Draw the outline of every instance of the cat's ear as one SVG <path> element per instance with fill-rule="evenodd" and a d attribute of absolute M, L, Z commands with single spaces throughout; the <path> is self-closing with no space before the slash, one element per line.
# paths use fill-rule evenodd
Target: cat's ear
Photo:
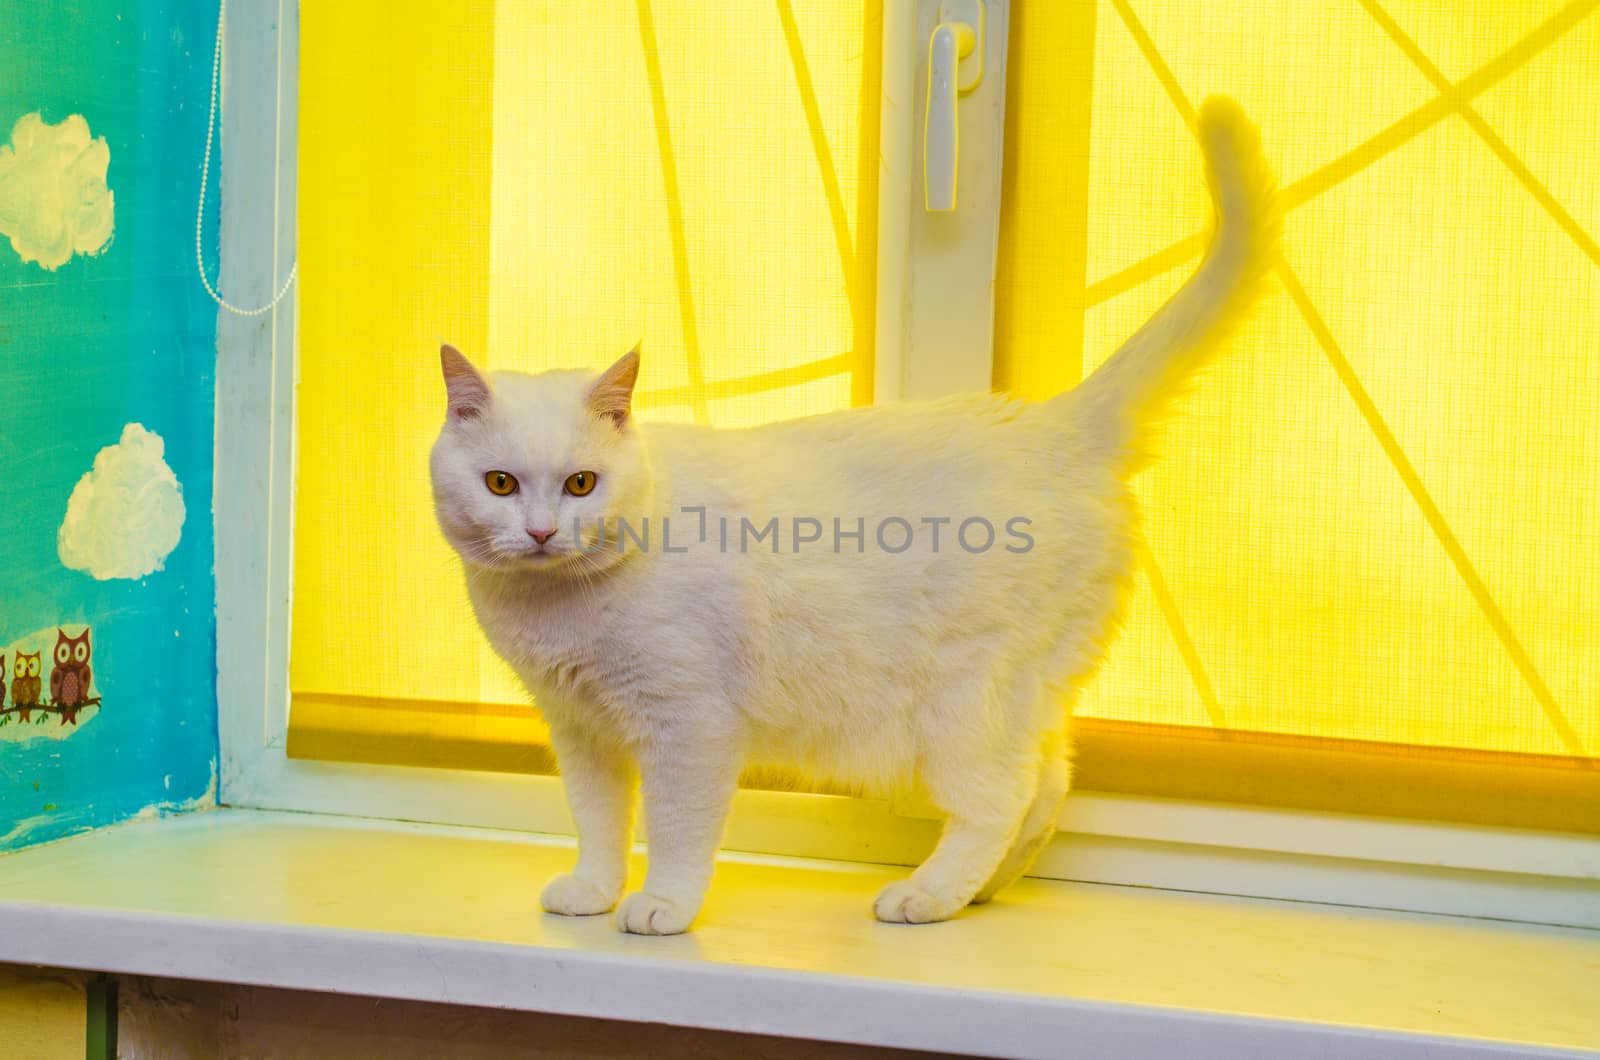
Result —
<path fill-rule="evenodd" d="M 638 375 L 640 363 L 639 347 L 635 347 L 602 373 L 589 392 L 589 408 L 593 414 L 611 420 L 619 429 L 626 424 L 631 414 L 631 399 Z"/>
<path fill-rule="evenodd" d="M 441 364 L 448 397 L 448 414 L 452 420 L 466 420 L 475 419 L 482 414 L 487 407 L 490 399 L 490 391 L 487 381 L 465 356 L 452 346 L 446 344 L 441 347 Z"/>

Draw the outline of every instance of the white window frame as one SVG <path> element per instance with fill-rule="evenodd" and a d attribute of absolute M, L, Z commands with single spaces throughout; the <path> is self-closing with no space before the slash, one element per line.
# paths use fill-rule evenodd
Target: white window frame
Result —
<path fill-rule="evenodd" d="M 563 834 L 573 832 L 558 778 L 291 759 L 286 754 L 294 469 L 295 289 L 275 312 L 246 319 L 222 312 L 218 324 L 215 514 L 221 803 L 233 806 L 461 824 Z M 1070 796 L 1056 840 L 1034 870 L 1039 876 L 1498 918 L 1600 928 L 1600 840 L 1595 837 L 1107 795 L 1089 792 Z M 988 386 L 988 327 L 973 335 L 927 326 L 929 310 L 968 297 L 968 317 L 991 320 L 997 198 L 969 237 L 967 272 L 928 266 L 927 248 L 950 236 L 949 218 L 924 215 L 917 161 L 927 49 L 895 43 L 927 39 L 939 0 L 885 0 L 876 392 L 879 400 L 925 395 L 958 384 Z M 294 0 L 239 5 L 228 11 L 222 118 L 221 290 L 235 301 L 269 298 L 295 255 L 297 10 Z M 729 849 L 912 864 L 924 854 L 936 826 L 910 808 L 832 796 L 746 791 L 739 793 L 724 844 Z M 978 94 L 961 105 L 1003 107 L 1006 0 L 990 0 L 988 70 Z M 982 193 L 979 153 L 992 150 L 992 195 L 998 196 L 1000 110 L 995 109 L 991 141 L 963 152 L 962 195 Z"/>

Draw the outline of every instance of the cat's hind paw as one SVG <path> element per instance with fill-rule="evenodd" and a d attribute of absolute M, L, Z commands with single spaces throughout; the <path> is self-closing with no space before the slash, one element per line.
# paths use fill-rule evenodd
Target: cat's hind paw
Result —
<path fill-rule="evenodd" d="M 874 916 L 880 921 L 887 923 L 918 924 L 942 921 L 954 916 L 965 904 L 946 901 L 921 889 L 912 880 L 901 880 L 888 885 L 878 895 L 873 906 Z"/>
<path fill-rule="evenodd" d="M 682 933 L 688 929 L 698 910 L 667 898 L 645 892 L 637 892 L 624 899 L 618 908 L 616 921 L 619 929 L 625 933 L 648 935 L 670 935 Z"/>
<path fill-rule="evenodd" d="M 616 906 L 616 893 L 607 891 L 590 880 L 572 873 L 568 873 L 552 878 L 541 893 L 541 905 L 547 913 L 569 916 L 590 916 L 608 912 Z"/>

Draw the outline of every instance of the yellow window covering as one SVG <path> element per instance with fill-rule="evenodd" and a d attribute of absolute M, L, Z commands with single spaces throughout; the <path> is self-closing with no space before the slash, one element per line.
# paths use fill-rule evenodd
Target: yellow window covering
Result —
<path fill-rule="evenodd" d="M 1591 4 L 1244 3 L 1222 10 L 1170 0 L 1119 0 L 1099 6 L 1088 171 L 1084 368 L 1091 370 L 1188 275 L 1207 211 L 1188 122 L 1206 93 L 1228 92 L 1260 123 L 1286 193 L 1285 260 L 1267 302 L 1170 426 L 1163 460 L 1138 482 L 1150 539 L 1127 632 L 1082 704 L 1083 717 L 1191 730 L 1204 769 L 1242 760 L 1203 734 L 1293 734 L 1307 741 L 1258 741 L 1257 762 L 1286 754 L 1309 763 L 1330 738 L 1393 760 L 1392 774 L 1437 769 L 1442 748 L 1482 781 L 1498 762 L 1510 771 L 1547 767 L 1562 776 L 1560 824 L 1600 830 L 1600 506 L 1600 204 L 1600 20 Z M 1112 723 L 1099 731 L 1127 743 L 1130 729 Z M 1313 786 L 1289 773 L 1278 778 L 1286 789 Z"/>
<path fill-rule="evenodd" d="M 302 17 L 300 364 L 290 753 L 496 768 L 545 768 L 541 729 L 514 678 L 486 646 L 470 614 L 457 564 L 433 524 L 425 458 L 443 414 L 436 348 L 447 339 L 492 368 L 602 367 L 643 339 L 642 415 L 738 427 L 870 402 L 875 268 L 879 11 L 873 3 L 730 4 L 717 0 L 654 0 L 599 4 L 470 1 L 441 18 L 433 4 L 365 1 L 307 5 Z"/>
<path fill-rule="evenodd" d="M 1138 482 L 1150 538 L 1128 627 L 1082 704 L 1080 781 L 1105 789 L 1600 831 L 1600 275 L 1600 22 L 1595 3 L 1241 2 L 1223 9 L 1170 0 L 1015 5 L 996 325 L 996 382 L 1031 397 L 1054 393 L 1093 368 L 1185 278 L 1200 249 L 1207 207 L 1188 119 L 1207 92 L 1233 94 L 1260 123 L 1286 192 L 1285 261 L 1268 299 L 1166 432 L 1165 457 Z M 431 349 L 447 337 L 500 368 L 599 364 L 642 334 L 646 343 L 645 407 L 654 415 L 746 424 L 868 400 L 870 356 L 876 15 L 853 4 L 469 4 L 449 20 L 397 18 L 366 2 L 304 12 L 303 96 L 342 104 L 302 109 L 301 360 L 291 754 L 477 768 L 549 769 L 538 726 L 466 614 L 456 569 L 428 516 L 424 455 L 440 413 Z"/>

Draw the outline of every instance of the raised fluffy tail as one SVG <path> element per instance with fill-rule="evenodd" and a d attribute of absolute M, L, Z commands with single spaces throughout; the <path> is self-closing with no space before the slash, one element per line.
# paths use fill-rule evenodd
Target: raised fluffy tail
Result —
<path fill-rule="evenodd" d="M 1125 470 L 1134 470 L 1147 459 L 1145 433 L 1251 306 L 1261 288 L 1265 272 L 1276 261 L 1278 224 L 1275 180 L 1261 152 L 1259 133 L 1234 100 L 1214 95 L 1204 101 L 1198 114 L 1198 136 L 1205 158 L 1207 179 L 1216 214 L 1215 230 L 1204 258 L 1192 277 L 1158 312 L 1091 376 L 1062 398 L 1079 415 L 1087 444 L 1110 453 Z"/>

